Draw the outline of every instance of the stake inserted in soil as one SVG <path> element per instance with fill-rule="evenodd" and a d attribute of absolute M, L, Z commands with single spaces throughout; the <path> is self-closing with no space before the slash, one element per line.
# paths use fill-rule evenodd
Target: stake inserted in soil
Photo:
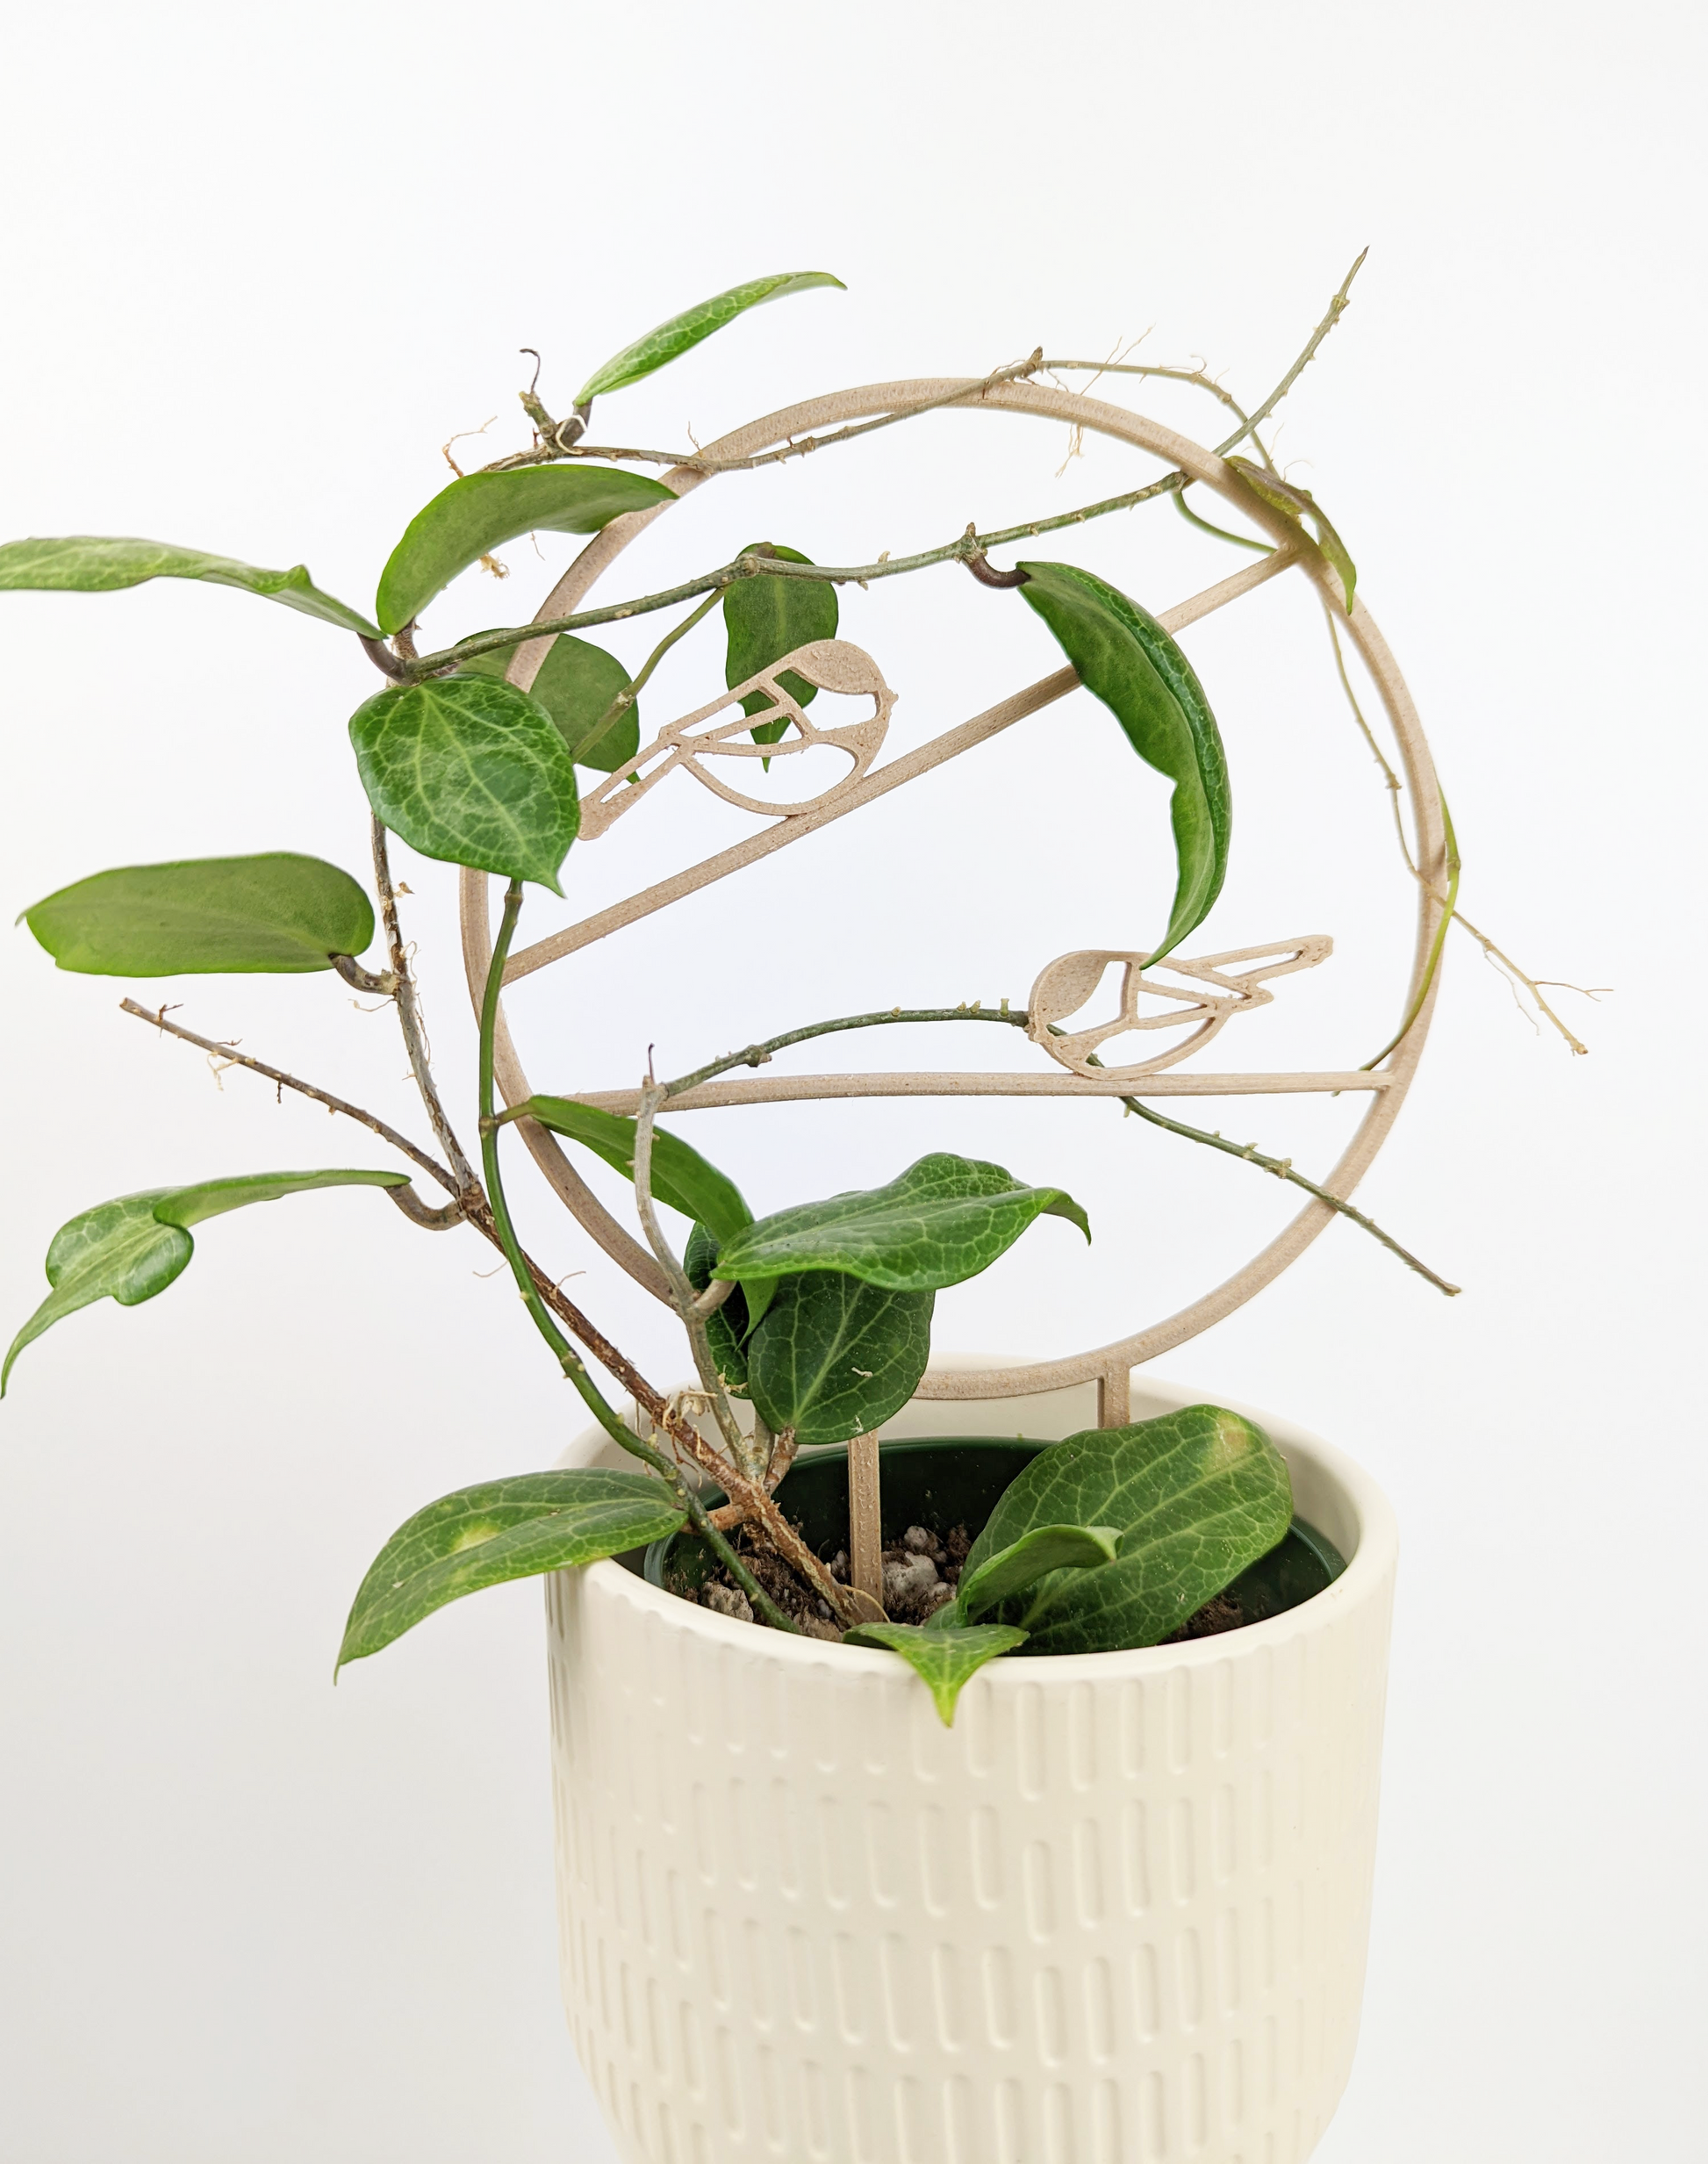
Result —
<path fill-rule="evenodd" d="M 883 1613 L 882 1549 L 879 1443 L 876 1433 L 855 1437 L 848 1444 L 850 1578 L 857 1591 L 872 1600 Z"/>

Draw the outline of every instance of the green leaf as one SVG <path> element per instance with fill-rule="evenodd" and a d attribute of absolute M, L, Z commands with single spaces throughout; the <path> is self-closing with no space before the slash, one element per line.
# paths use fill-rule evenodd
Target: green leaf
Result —
<path fill-rule="evenodd" d="M 375 815 L 422 855 L 514 878 L 532 880 L 561 895 L 556 875 L 578 829 L 579 808 L 574 764 L 549 714 L 527 695 L 500 680 L 461 675 L 383 690 L 357 710 L 348 725 L 361 777 Z"/>
<path fill-rule="evenodd" d="M 729 1394 L 744 1398 L 749 1396 L 746 1341 L 752 1323 L 743 1289 L 738 1285 L 706 1321 L 708 1344 L 717 1372 Z M 683 1258 L 684 1272 L 697 1293 L 706 1291 L 720 1250 L 718 1240 L 704 1225 L 696 1223 L 691 1231 Z"/>
<path fill-rule="evenodd" d="M 505 543 L 531 530 L 592 534 L 622 514 L 674 500 L 673 493 L 657 480 L 623 470 L 582 464 L 543 465 L 463 477 L 437 495 L 414 517 L 384 568 L 376 611 L 387 636 L 408 624 L 459 573 Z"/>
<path fill-rule="evenodd" d="M 983 1664 L 1025 1643 L 1028 1634 L 1023 1628 L 991 1625 L 933 1632 L 929 1627 L 874 1622 L 859 1624 L 844 1634 L 843 1643 L 876 1647 L 894 1651 L 908 1662 L 927 1685 L 944 1725 L 951 1727 L 959 1692 Z"/>
<path fill-rule="evenodd" d="M 751 1398 L 774 1433 L 793 1427 L 801 1445 L 840 1442 L 877 1429 L 910 1399 L 929 1362 L 934 1292 L 885 1290 L 841 1273 L 822 1271 L 783 1277 L 749 1341 L 745 1354 Z"/>
<path fill-rule="evenodd" d="M 724 593 L 723 608 L 727 635 L 726 683 L 729 688 L 766 669 L 783 656 L 811 642 L 835 638 L 839 625 L 839 605 L 835 588 L 828 582 L 814 582 L 762 574 L 734 584 Z M 817 687 L 792 670 L 777 679 L 803 707 L 817 695 Z M 773 544 L 755 543 L 737 553 L 750 554 L 763 547 L 776 559 L 807 564 L 813 560 L 795 550 Z M 786 717 L 758 724 L 750 733 L 754 742 L 768 743 L 780 739 L 788 725 Z M 743 711 L 750 715 L 771 703 L 764 692 L 755 691 L 743 700 Z"/>
<path fill-rule="evenodd" d="M 1037 1527 L 1076 1524 L 1119 1531 L 1116 1559 L 1101 1569 L 1059 1571 L 999 1604 L 1001 1621 L 1029 1630 L 1034 1652 L 1056 1656 L 1157 1644 L 1287 1535 L 1293 1503 L 1286 1463 L 1260 1429 L 1232 1412 L 1202 1404 L 1119 1429 L 1085 1431 L 1043 1451 L 1011 1482 L 965 1559 L 963 1584 Z"/>
<path fill-rule="evenodd" d="M 1228 461 L 1264 502 L 1284 514 L 1297 527 L 1308 517 L 1317 525 L 1317 543 L 1341 579 L 1346 614 L 1353 614 L 1357 571 L 1349 551 L 1310 491 L 1285 480 L 1238 455 Z"/>
<path fill-rule="evenodd" d="M 194 1250 L 188 1227 L 226 1211 L 300 1191 L 349 1185 L 398 1187 L 407 1184 L 409 1175 L 391 1171 L 330 1169 L 228 1177 L 120 1197 L 85 1211 L 60 1228 L 50 1245 L 45 1267 L 52 1291 L 14 1339 L 0 1373 L 0 1397 L 20 1350 L 67 1315 L 107 1296 L 129 1307 L 155 1296 L 182 1274 Z"/>
<path fill-rule="evenodd" d="M 377 638 L 378 629 L 361 614 L 315 587 L 304 564 L 283 571 L 264 570 L 233 559 L 140 538 L 75 536 L 52 538 L 31 538 L 0 546 L 0 589 L 98 592 L 125 589 L 159 577 L 186 579 L 230 586 L 258 595 L 361 635 Z"/>
<path fill-rule="evenodd" d="M 797 292 L 824 285 L 845 291 L 842 281 L 825 272 L 775 275 L 746 282 L 669 319 L 608 360 L 587 379 L 575 401 L 577 407 L 639 380 L 677 358 L 750 308 Z"/>
<path fill-rule="evenodd" d="M 976 1570 L 963 1570 L 955 1600 L 938 1611 L 931 1621 L 940 1628 L 957 1628 L 977 1618 L 1053 1571 L 1060 1570 L 1095 1570 L 1115 1560 L 1121 1534 L 1113 1527 L 1059 1524 L 1035 1527 L 1008 1546 L 988 1556 Z"/>
<path fill-rule="evenodd" d="M 1166 931 L 1150 958 L 1154 962 L 1173 949 L 1208 916 L 1225 878 L 1231 833 L 1231 800 L 1225 757 L 1219 731 L 1195 674 L 1178 644 L 1145 609 L 1094 574 L 1066 564 L 1028 563 L 1022 593 L 1051 630 L 1086 687 L 1113 712 L 1141 758 L 1175 782 L 1170 810 L 1178 863 L 1176 888 Z"/>
<path fill-rule="evenodd" d="M 875 1286 L 906 1291 L 934 1291 L 975 1276 L 997 1259 L 1040 1214 L 1066 1217 L 1091 1238 L 1084 1211 L 1061 1189 L 1024 1187 L 1000 1166 L 940 1152 L 922 1158 L 886 1186 L 793 1206 L 754 1222 L 726 1243 L 715 1265 L 718 1277 L 748 1281 L 779 1277 L 797 1271 L 840 1270 Z"/>
<path fill-rule="evenodd" d="M 565 634 L 556 636 L 528 693 L 551 716 L 577 764 L 610 773 L 633 757 L 639 748 L 639 702 L 635 701 L 616 721 L 601 730 L 600 725 L 617 695 L 627 688 L 631 679 L 621 661 L 602 648 Z M 514 651 L 514 646 L 460 662 L 459 672 L 503 678 Z"/>
<path fill-rule="evenodd" d="M 716 1239 L 728 1238 L 751 1222 L 751 1213 L 734 1183 L 678 1137 L 655 1125 L 651 1174 L 654 1197 L 705 1226 Z M 535 1095 L 517 1109 L 553 1131 L 582 1143 L 632 1181 L 636 1121 L 570 1098 Z"/>
<path fill-rule="evenodd" d="M 373 911 L 362 889 L 347 873 L 319 859 L 288 852 L 111 869 L 64 888 L 23 912 L 22 919 L 62 970 L 109 975 L 152 976 L 207 973 L 296 973 L 330 969 L 334 955 L 357 956 L 371 943 L 375 930 Z"/>
<path fill-rule="evenodd" d="M 338 1657 L 338 1666 L 375 1654 L 439 1607 L 489 1585 L 597 1561 L 668 1536 L 686 1520 L 661 1479 L 648 1474 L 591 1468 L 542 1471 L 482 1483 L 447 1495 L 413 1515 L 392 1535 L 370 1568 L 355 1598 Z"/>

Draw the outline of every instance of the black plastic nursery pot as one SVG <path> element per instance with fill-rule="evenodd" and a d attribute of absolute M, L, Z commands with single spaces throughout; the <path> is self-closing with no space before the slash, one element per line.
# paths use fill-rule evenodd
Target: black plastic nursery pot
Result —
<path fill-rule="evenodd" d="M 1053 1444 L 1023 1438 L 949 1437 L 879 1443 L 882 1542 L 898 1542 L 908 1527 L 922 1526 L 943 1537 L 959 1526 L 976 1536 L 1009 1484 L 1030 1460 Z M 1295 1515 L 1284 1540 L 1230 1584 L 1224 1593 L 1240 1610 L 1237 1629 L 1297 1607 L 1325 1589 L 1346 1568 L 1344 1557 L 1326 1536 Z M 817 1554 L 828 1561 L 848 1544 L 849 1486 L 846 1445 L 819 1447 L 797 1461 L 777 1488 L 777 1501 Z M 684 1530 L 645 1549 L 642 1572 L 649 1582 L 679 1596 L 692 1596 L 717 1569 L 711 1550 L 698 1535 Z M 621 1558 L 635 1568 L 639 1556 Z"/>

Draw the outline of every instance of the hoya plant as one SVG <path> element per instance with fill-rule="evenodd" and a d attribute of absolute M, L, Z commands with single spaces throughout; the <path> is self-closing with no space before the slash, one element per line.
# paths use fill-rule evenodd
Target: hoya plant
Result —
<path fill-rule="evenodd" d="M 393 1004 L 434 1147 L 282 1069 L 205 1039 L 129 997 L 125 1010 L 362 1123 L 398 1154 L 396 1170 L 321 1168 L 158 1186 L 80 1210 L 48 1244 L 48 1293 L 11 1343 L 0 1384 L 43 1332 L 105 1298 L 130 1307 L 161 1293 L 191 1262 L 196 1228 L 230 1210 L 342 1185 L 377 1188 L 417 1227 L 468 1227 L 502 1253 L 536 1334 L 630 1468 L 538 1469 L 464 1488 L 420 1509 L 386 1542 L 354 1598 L 338 1661 L 370 1657 L 435 1610 L 484 1586 L 622 1555 L 687 1530 L 755 1624 L 886 1648 L 913 1664 L 947 1722 L 967 1676 L 1015 1647 L 1048 1654 L 1143 1646 L 1166 1637 L 1284 1538 L 1293 1507 L 1285 1463 L 1251 1422 L 1212 1406 L 1079 1435 L 1044 1451 L 1013 1481 L 925 1621 L 900 1619 L 803 1535 L 777 1490 L 799 1451 L 871 1437 L 911 1398 L 928 1365 L 936 1294 L 994 1268 L 1019 1240 L 1091 1239 L 1087 1210 L 1037 1167 L 1017 1172 L 937 1146 L 866 1191 L 749 1199 L 662 1119 L 684 1090 L 817 1033 L 903 1022 L 1028 1024 L 1024 1011 L 941 1009 L 847 1017 L 796 1029 L 643 1089 L 632 1118 L 561 1090 L 501 1105 L 494 1076 L 501 986 L 529 888 L 569 891 L 585 803 L 607 819 L 645 785 L 641 705 L 661 656 L 704 624 L 708 684 L 757 745 L 776 745 L 818 694 L 809 654 L 837 635 L 839 588 L 957 563 L 1036 620 L 1144 762 L 1170 780 L 1173 899 L 1150 958 L 1166 956 L 1207 917 L 1224 881 L 1231 838 L 1231 790 L 1224 744 L 1204 691 L 1181 647 L 1140 602 L 1087 569 L 1033 556 L 998 571 L 989 550 L 1169 499 L 1195 522 L 1180 472 L 1107 501 L 877 564 L 826 568 L 797 545 L 757 541 L 676 586 L 535 623 L 444 633 L 445 589 L 506 543 L 529 534 L 590 535 L 673 493 L 641 468 L 676 457 L 592 444 L 592 410 L 757 306 L 840 282 L 815 271 L 757 278 L 671 319 L 592 372 L 561 421 L 528 389 L 529 447 L 454 480 L 405 523 L 365 610 L 322 592 L 302 564 L 282 572 L 159 541 L 77 536 L 0 546 L 0 587 L 100 593 L 168 577 L 226 587 L 307 614 L 342 636 L 373 687 L 348 719 L 355 775 L 372 812 L 372 895 L 349 870 L 290 850 L 98 870 L 27 906 L 22 920 L 61 969 L 138 981 L 197 973 L 326 973 Z M 631 1180 L 637 1219 L 684 1328 L 699 1391 L 667 1393 L 649 1379 L 519 1241 L 505 1184 L 520 1118 L 533 1120 Z M 464 1148 L 427 1052 L 389 850 L 394 836 L 424 858 L 506 882 L 480 1011 L 472 1150 Z M 1218 449 L 1333 568 L 1351 608 L 1354 566 L 1313 499 L 1274 471 L 1258 428 L 1346 304 L 1346 285 L 1288 378 Z M 1140 1117 L 1291 1181 L 1394 1242 L 1288 1166 L 1123 1100 Z M 588 632 L 661 611 L 671 628 L 634 673 Z M 525 641 L 550 644 L 527 691 L 510 679 Z M 1038 355 L 996 379 L 1087 365 Z M 922 406 L 836 433 L 824 445 L 911 418 Z M 601 1375 L 636 1403 L 639 1427 L 619 1413 Z M 664 1230 L 661 1204 L 689 1227 L 678 1247 Z M 806 1603 L 776 1597 L 782 1570 Z"/>

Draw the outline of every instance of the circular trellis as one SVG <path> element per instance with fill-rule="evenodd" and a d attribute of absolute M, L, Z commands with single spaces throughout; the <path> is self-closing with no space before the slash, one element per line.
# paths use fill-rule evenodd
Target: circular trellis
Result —
<path fill-rule="evenodd" d="M 1396 739 L 1412 805 L 1419 892 L 1416 944 L 1404 1009 L 1414 1019 L 1378 1072 L 1231 1075 L 1146 1072 L 1141 1082 L 1116 1072 L 1074 1071 L 1050 1075 L 908 1072 L 791 1077 L 703 1083 L 672 1100 L 673 1109 L 808 1098 L 912 1095 L 1204 1096 L 1359 1090 L 1371 1094 L 1371 1105 L 1324 1185 L 1338 1197 L 1350 1197 L 1396 1120 L 1425 1046 L 1440 975 L 1429 966 L 1442 915 L 1446 846 L 1442 803 L 1431 754 L 1410 694 L 1386 642 L 1360 598 L 1346 622 L 1350 637 L 1374 679 Z M 1166 461 L 1263 526 L 1277 546 L 1272 555 L 1159 615 L 1174 633 L 1281 573 L 1297 570 L 1332 608 L 1342 606 L 1338 575 L 1283 514 L 1258 500 L 1220 457 L 1157 423 L 1098 399 L 1028 383 L 927 378 L 852 389 L 797 405 L 750 423 L 707 447 L 707 460 L 745 459 L 816 430 L 922 406 L 1026 414 L 1102 433 Z M 1077 687 L 1075 672 L 1064 668 L 917 750 L 872 769 L 867 756 L 839 787 L 800 811 L 777 807 L 771 823 L 749 839 L 513 956 L 506 971 L 506 985 L 760 859 L 1015 723 Z M 1104 1426 L 1127 1419 L 1130 1370 L 1170 1349 L 1233 1312 L 1293 1262 L 1337 1212 L 1314 1201 L 1236 1273 L 1176 1313 L 1103 1346 L 1029 1365 L 926 1376 L 917 1394 L 929 1398 L 1018 1397 L 1095 1380 Z M 668 1293 L 657 1262 L 599 1203 L 549 1130 L 522 1119 L 521 1136 L 554 1190 L 595 1240 L 639 1283 L 663 1300 Z M 591 541 L 542 604 L 537 621 L 571 614 L 628 543 L 670 505 L 617 518 Z M 488 877 L 465 869 L 460 895 L 464 967 L 477 1010 L 492 958 Z M 500 1008 L 495 1076 L 509 1106 L 534 1094 Z M 508 672 L 512 682 L 529 689 L 550 646 L 546 636 L 519 647 Z M 714 475 L 680 466 L 663 478 L 678 499 Z M 635 1092 L 588 1093 L 612 1110 L 633 1111 Z"/>

